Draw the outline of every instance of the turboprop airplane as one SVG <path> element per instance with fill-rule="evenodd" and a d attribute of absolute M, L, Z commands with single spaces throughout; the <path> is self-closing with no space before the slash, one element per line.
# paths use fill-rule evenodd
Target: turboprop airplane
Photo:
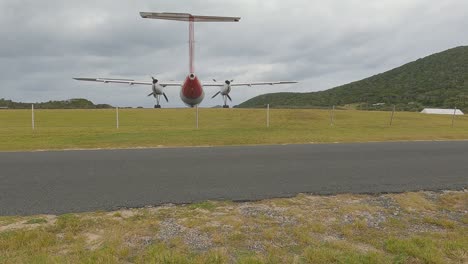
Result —
<path fill-rule="evenodd" d="M 157 102 L 154 108 L 161 108 L 161 96 L 163 96 L 168 103 L 169 101 L 164 91 L 165 87 L 181 87 L 180 98 L 187 106 L 192 107 L 199 105 L 203 100 L 205 96 L 203 87 L 219 87 L 220 91 L 215 94 L 212 98 L 221 95 L 224 102 L 223 108 L 230 108 L 227 104 L 227 100 L 233 101 L 229 94 L 233 86 L 246 86 L 269 85 L 289 84 L 298 83 L 293 81 L 261 82 L 249 82 L 235 83 L 234 80 L 227 80 L 223 83 L 219 83 L 213 79 L 213 82 L 207 83 L 201 82 L 195 72 L 194 62 L 195 52 L 195 47 L 194 24 L 200 22 L 240 22 L 240 17 L 201 16 L 182 13 L 162 13 L 140 12 L 142 18 L 180 21 L 189 22 L 189 73 L 184 82 L 166 81 L 161 81 L 153 77 L 151 81 L 137 81 L 129 79 L 95 78 L 74 78 L 75 80 L 84 81 L 89 81 L 105 83 L 116 83 L 134 85 L 152 85 L 152 92 L 147 96 L 154 96 Z"/>

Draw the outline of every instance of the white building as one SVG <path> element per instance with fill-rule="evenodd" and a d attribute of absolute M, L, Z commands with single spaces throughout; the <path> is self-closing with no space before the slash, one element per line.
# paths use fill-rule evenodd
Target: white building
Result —
<path fill-rule="evenodd" d="M 433 114 L 450 115 L 454 115 L 454 111 L 455 113 L 455 115 L 464 115 L 464 114 L 461 110 L 457 109 L 443 109 L 429 108 L 425 108 L 425 109 L 421 111 L 421 113 L 426 114 Z"/>

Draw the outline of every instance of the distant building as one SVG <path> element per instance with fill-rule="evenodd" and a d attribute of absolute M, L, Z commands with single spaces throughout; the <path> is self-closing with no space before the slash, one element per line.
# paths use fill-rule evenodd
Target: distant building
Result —
<path fill-rule="evenodd" d="M 0 106 L 0 109 L 8 109 L 8 107 L 4 106 Z"/>
<path fill-rule="evenodd" d="M 449 115 L 454 115 L 454 111 L 455 113 L 455 115 L 464 115 L 464 114 L 461 110 L 457 109 L 443 109 L 429 108 L 425 108 L 425 109 L 421 111 L 421 113 L 426 114 L 432 114 Z"/>

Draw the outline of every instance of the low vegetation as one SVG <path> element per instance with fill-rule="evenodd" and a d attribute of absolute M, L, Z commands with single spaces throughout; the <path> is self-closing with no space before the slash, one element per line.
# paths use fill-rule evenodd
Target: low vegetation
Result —
<path fill-rule="evenodd" d="M 296 197 L 252 202 L 236 203 L 221 201 L 210 201 L 189 205 L 168 205 L 154 208 L 124 209 L 114 212 L 103 212 L 46 216 L 0 217 L 0 263 L 468 263 L 468 191 L 446 191 L 397 194 L 317 196 L 302 194 Z"/>
<path fill-rule="evenodd" d="M 35 110 L 35 131 L 31 127 L 31 110 L 0 110 L 0 151 L 102 148 L 165 147 L 176 146 L 205 146 L 259 144 L 278 144 L 347 142 L 426 140 L 445 140 L 468 139 L 468 116 L 457 116 L 452 128 L 452 116 L 425 115 L 420 113 L 396 112 L 392 127 L 390 127 L 391 112 L 380 112 L 345 110 L 339 110 L 334 112 L 334 124 L 330 125 L 330 112 L 326 110 L 271 110 L 270 128 L 266 128 L 266 109 L 200 109 L 200 128 L 196 130 L 195 109 L 120 109 L 120 129 L 116 128 L 116 110 L 101 110 Z"/>

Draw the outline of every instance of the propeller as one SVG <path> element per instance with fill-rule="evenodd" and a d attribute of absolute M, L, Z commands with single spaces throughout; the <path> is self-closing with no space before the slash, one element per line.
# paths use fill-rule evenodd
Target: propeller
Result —
<path fill-rule="evenodd" d="M 212 100 L 214 98 L 222 92 L 218 91 L 213 97 L 212 95 Z"/>
<path fill-rule="evenodd" d="M 157 84 L 158 82 L 158 80 L 156 79 L 152 76 L 151 75 L 153 86 Z M 155 95 L 154 94 L 154 92 L 153 92 L 149 94 L 148 93 L 148 97 Z"/>

